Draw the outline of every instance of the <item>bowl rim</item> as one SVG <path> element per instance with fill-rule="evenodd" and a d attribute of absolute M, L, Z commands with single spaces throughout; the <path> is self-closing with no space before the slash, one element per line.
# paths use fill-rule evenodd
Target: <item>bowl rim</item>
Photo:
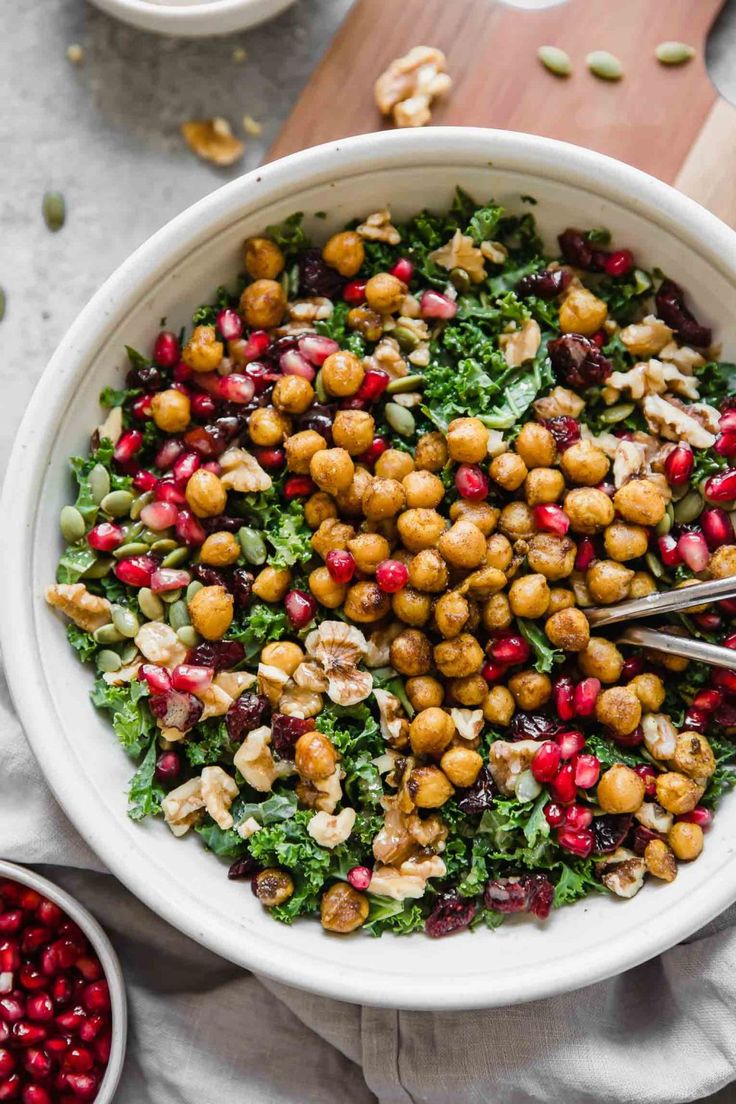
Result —
<path fill-rule="evenodd" d="M 164 4 L 149 0 L 93 0 L 94 4 L 107 13 L 146 30 L 183 35 L 225 34 L 250 29 L 280 14 L 296 0 L 202 0 L 190 3 Z"/>
<path fill-rule="evenodd" d="M 121 1076 L 126 1052 L 127 1030 L 127 1000 L 124 979 L 120 962 L 107 934 L 96 919 L 85 906 L 69 893 L 34 870 L 6 860 L 0 860 L 0 876 L 27 886 L 39 892 L 63 909 L 79 926 L 89 939 L 100 959 L 110 989 L 112 1042 L 109 1061 L 94 1104 L 111 1104 Z"/>
<path fill-rule="evenodd" d="M 398 165 L 496 165 L 569 184 L 606 198 L 668 231 L 694 250 L 727 279 L 735 280 L 736 268 L 736 234 L 696 202 L 637 169 L 597 153 L 551 139 L 512 132 L 477 128 L 437 128 L 414 131 L 387 131 L 326 143 L 265 165 L 211 193 L 172 220 L 135 251 L 104 283 L 66 333 L 35 389 L 18 432 L 6 474 L 2 500 L 6 521 L 0 539 L 6 570 L 13 579 L 28 578 L 37 498 L 45 473 L 45 452 L 35 443 L 53 437 L 69 376 L 89 362 L 106 334 L 157 282 L 157 278 L 185 259 L 199 243 L 229 225 L 246 211 L 257 217 L 260 202 L 269 205 L 301 189 Z M 28 659 L 38 653 L 32 590 L 21 585 L 9 589 L 0 634 L 13 699 L 29 739 L 53 791 L 73 824 L 114 874 L 146 904 L 180 930 L 229 960 L 293 986 L 339 999 L 386 1007 L 453 1010 L 510 1005 L 580 988 L 635 966 L 687 937 L 736 900 L 736 865 L 719 871 L 706 894 L 690 895 L 687 909 L 664 906 L 657 922 L 629 927 L 607 943 L 605 957 L 594 945 L 576 954 L 574 964 L 550 962 L 542 978 L 530 971 L 504 983 L 480 973 L 450 990 L 430 976 L 402 978 L 411 983 L 387 986 L 385 975 L 360 963 L 348 976 L 345 971 L 323 971 L 288 943 L 288 928 L 279 944 L 257 932 L 239 943 L 213 928 L 202 909 L 175 902 L 181 891 L 160 863 L 156 868 L 157 878 L 147 878 L 130 862 L 129 845 L 115 829 L 101 831 L 104 803 L 95 791 L 81 803 L 52 734 L 54 709 L 40 680 L 28 678 Z"/>

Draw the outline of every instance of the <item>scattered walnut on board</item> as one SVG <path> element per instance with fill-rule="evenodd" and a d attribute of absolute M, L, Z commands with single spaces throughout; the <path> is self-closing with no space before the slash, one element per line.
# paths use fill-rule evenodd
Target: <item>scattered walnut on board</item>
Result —
<path fill-rule="evenodd" d="M 204 120 L 191 120 L 181 124 L 181 132 L 190 149 L 200 158 L 218 166 L 225 167 L 232 165 L 241 158 L 244 152 L 244 143 L 233 134 L 230 124 L 226 119 L 218 117 Z"/>
<path fill-rule="evenodd" d="M 445 54 L 437 48 L 426 46 L 415 46 L 406 55 L 393 60 L 377 80 L 374 87 L 374 98 L 379 111 L 384 115 L 391 115 L 397 127 L 414 127 L 426 125 L 431 119 L 431 105 L 434 98 L 449 91 L 452 82 L 447 70 Z"/>

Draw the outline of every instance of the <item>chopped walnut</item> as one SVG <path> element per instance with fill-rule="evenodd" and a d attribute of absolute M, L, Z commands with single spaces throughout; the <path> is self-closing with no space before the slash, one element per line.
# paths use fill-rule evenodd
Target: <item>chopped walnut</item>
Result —
<path fill-rule="evenodd" d="M 628 352 L 634 356 L 650 357 L 659 354 L 663 348 L 671 342 L 674 332 L 661 320 L 652 315 L 648 315 L 641 322 L 630 324 L 620 330 L 620 337 Z"/>
<path fill-rule="evenodd" d="M 648 469 L 647 463 L 646 448 L 641 444 L 632 440 L 621 440 L 616 447 L 613 466 L 614 485 L 617 489 L 632 478 L 646 474 Z"/>
<path fill-rule="evenodd" d="M 406 826 L 410 835 L 421 848 L 431 848 L 437 852 L 444 850 L 448 829 L 446 824 L 438 814 L 431 814 L 423 818 L 411 813 L 406 819 Z"/>
<path fill-rule="evenodd" d="M 539 748 L 539 744 L 532 740 L 524 740 L 513 742 L 498 740 L 492 743 L 489 751 L 488 764 L 493 779 L 501 792 L 508 796 L 515 795 L 519 775 L 530 767 L 531 762 Z"/>
<path fill-rule="evenodd" d="M 110 621 L 111 611 L 110 603 L 106 598 L 90 594 L 82 582 L 71 584 L 54 584 L 46 589 L 45 596 L 48 604 L 64 613 L 74 624 L 88 632 L 93 632 Z"/>
<path fill-rule="evenodd" d="M 391 337 L 384 337 L 378 343 L 370 356 L 364 358 L 364 367 L 383 370 L 393 379 L 401 378 L 409 374 L 409 368 L 402 355 L 397 341 Z"/>
<path fill-rule="evenodd" d="M 625 848 L 620 848 L 613 853 L 606 856 L 605 861 L 597 865 L 603 884 L 615 895 L 625 898 L 632 898 L 642 887 L 646 870 L 646 864 L 644 860 Z"/>
<path fill-rule="evenodd" d="M 415 407 L 421 404 L 423 395 L 419 392 L 406 392 L 399 394 L 392 395 L 392 401 L 398 405 L 408 409 Z"/>
<path fill-rule="evenodd" d="M 661 360 L 674 363 L 684 375 L 691 375 L 698 368 L 702 367 L 706 362 L 702 354 L 687 346 L 680 346 L 673 340 L 658 352 Z"/>
<path fill-rule="evenodd" d="M 372 846 L 374 857 L 381 863 L 394 863 L 403 861 L 411 854 L 416 845 L 416 838 L 409 832 L 407 818 L 400 808 L 399 798 L 395 796 L 387 796 L 382 799 L 384 811 L 384 818 L 381 827 L 373 840 Z"/>
<path fill-rule="evenodd" d="M 364 656 L 367 649 L 367 642 L 362 632 L 352 625 L 337 621 L 322 621 L 319 627 L 308 635 L 305 642 L 307 653 L 320 663 L 328 680 L 327 694 L 337 705 L 348 706 L 358 704 L 369 696 L 373 687 L 373 679 L 368 671 L 360 670 L 357 666 Z"/>
<path fill-rule="evenodd" d="M 222 768 L 218 766 L 206 766 L 201 773 L 201 795 L 208 813 L 219 827 L 224 830 L 232 828 L 233 820 L 230 810 L 233 800 L 239 795 L 239 789 L 233 778 Z"/>
<path fill-rule="evenodd" d="M 316 717 L 323 709 L 323 699 L 321 694 L 310 689 L 296 685 L 294 681 L 290 679 L 285 688 L 278 702 L 278 711 L 286 715 L 301 718 Z"/>
<path fill-rule="evenodd" d="M 201 819 L 205 803 L 202 794 L 202 785 L 200 777 L 194 777 L 168 793 L 161 803 L 165 821 L 174 835 L 180 837 L 186 833 L 190 827 Z"/>
<path fill-rule="evenodd" d="M 390 665 L 390 646 L 394 639 L 404 630 L 405 626 L 401 622 L 395 621 L 386 628 L 377 629 L 369 634 L 364 661 L 367 668 L 378 668 Z"/>
<path fill-rule="evenodd" d="M 328 680 L 322 667 L 316 660 L 306 659 L 300 663 L 294 672 L 292 679 L 297 686 L 320 694 L 326 692 L 328 687 Z"/>
<path fill-rule="evenodd" d="M 269 490 L 272 485 L 271 477 L 262 469 L 255 457 L 242 448 L 230 448 L 220 457 L 219 461 L 222 472 L 220 479 L 222 486 L 228 490 L 234 490 L 241 493 L 253 493 Z"/>
<path fill-rule="evenodd" d="M 186 142 L 192 151 L 202 159 L 222 167 L 231 165 L 241 158 L 244 152 L 244 143 L 234 136 L 230 125 L 226 119 L 217 117 L 210 119 L 189 121 L 181 124 L 180 130 Z"/>
<path fill-rule="evenodd" d="M 509 450 L 509 443 L 504 439 L 503 434 L 500 430 L 493 429 L 489 431 L 488 442 L 488 455 L 493 458 Z"/>
<path fill-rule="evenodd" d="M 203 704 L 204 708 L 199 721 L 207 720 L 210 717 L 223 716 L 228 710 L 233 701 L 233 697 L 224 689 L 213 682 L 210 686 L 196 693 L 196 695 Z"/>
<path fill-rule="evenodd" d="M 343 808 L 339 814 L 331 815 L 323 811 L 317 812 L 308 823 L 307 830 L 316 843 L 325 848 L 332 849 L 344 842 L 349 838 L 356 820 L 356 811 L 352 808 Z"/>
<path fill-rule="evenodd" d="M 382 242 L 394 246 L 401 242 L 401 236 L 398 230 L 392 225 L 390 208 L 386 207 L 368 216 L 356 229 L 357 234 L 365 240 Z"/>
<path fill-rule="evenodd" d="M 422 343 L 408 354 L 408 360 L 413 366 L 421 368 L 427 367 L 430 363 L 431 353 L 429 343 Z"/>
<path fill-rule="evenodd" d="M 146 659 L 152 663 L 169 668 L 172 668 L 186 661 L 187 649 L 179 640 L 174 630 L 170 626 L 158 621 L 151 621 L 143 624 L 136 635 L 135 644 Z"/>
<path fill-rule="evenodd" d="M 382 736 L 389 744 L 396 744 L 402 740 L 407 723 L 403 708 L 399 699 L 392 693 L 383 689 L 374 688 L 373 693 L 379 709 L 380 725 Z"/>
<path fill-rule="evenodd" d="M 260 792 L 270 792 L 276 779 L 279 775 L 270 749 L 271 731 L 266 725 L 250 731 L 235 754 L 233 760 L 234 765 L 249 785 Z"/>
<path fill-rule="evenodd" d="M 508 257 L 508 250 L 503 243 L 494 241 L 482 241 L 480 247 L 481 252 L 484 258 L 493 264 L 503 265 Z"/>
<path fill-rule="evenodd" d="M 325 779 L 315 781 L 309 784 L 315 790 L 317 795 L 314 801 L 314 807 L 318 810 L 332 814 L 343 797 L 341 782 L 344 773 L 338 765 L 333 773 Z"/>
<path fill-rule="evenodd" d="M 656 713 L 646 713 L 642 719 L 642 728 L 644 739 L 644 743 L 648 751 L 653 758 L 662 761 L 671 759 L 675 752 L 677 737 L 677 732 L 668 715 Z"/>
<path fill-rule="evenodd" d="M 401 863 L 399 870 L 402 875 L 417 875 L 427 880 L 432 877 L 442 878 L 446 873 L 446 866 L 444 860 L 437 855 L 418 854 L 413 856 Z"/>
<path fill-rule="evenodd" d="M 441 50 L 432 47 L 418 46 L 413 48 L 404 56 L 394 60 L 377 80 L 374 89 L 374 98 L 379 111 L 385 115 L 393 114 L 394 123 L 400 127 L 425 125 L 431 118 L 430 108 L 433 98 L 447 92 L 453 83 L 446 71 L 446 59 Z"/>
<path fill-rule="evenodd" d="M 690 375 L 684 375 L 674 363 L 651 359 L 648 361 L 639 363 L 626 372 L 613 372 L 606 382 L 603 392 L 604 400 L 608 402 L 617 400 L 621 392 L 628 391 L 634 400 L 639 400 L 650 394 L 663 394 L 670 391 L 689 399 L 698 399 L 698 380 Z"/>
<path fill-rule="evenodd" d="M 252 815 L 236 826 L 236 830 L 241 837 L 247 840 L 263 827 Z"/>
<path fill-rule="evenodd" d="M 642 407 L 649 428 L 652 432 L 666 439 L 678 442 L 683 441 L 698 449 L 711 448 L 715 443 L 717 428 L 718 413 L 714 408 L 702 403 L 687 406 L 673 399 L 668 399 L 659 395 L 647 395 L 643 402 Z M 713 414 L 715 418 L 715 432 L 708 427 L 713 424 Z"/>
<path fill-rule="evenodd" d="M 486 276 L 484 264 L 484 256 L 471 237 L 464 235 L 458 229 L 448 243 L 428 254 L 429 259 L 449 271 L 458 268 L 463 269 L 474 283 L 481 283 Z"/>
<path fill-rule="evenodd" d="M 267 697 L 272 707 L 276 707 L 289 679 L 288 674 L 280 668 L 273 665 L 259 663 L 257 673 L 258 691 Z"/>
<path fill-rule="evenodd" d="M 331 300 L 324 297 L 313 297 L 292 301 L 287 304 L 287 314 L 290 321 L 305 324 L 309 324 L 319 321 L 324 321 L 330 317 L 334 308 Z"/>
<path fill-rule="evenodd" d="M 673 824 L 674 816 L 655 801 L 644 801 L 634 815 L 637 821 L 650 830 L 665 834 L 669 831 Z"/>
<path fill-rule="evenodd" d="M 473 710 L 466 708 L 451 708 L 450 715 L 456 727 L 457 735 L 464 739 L 469 741 L 474 740 L 479 736 L 484 724 L 483 711 L 480 709 Z"/>
<path fill-rule="evenodd" d="M 429 877 L 441 878 L 447 873 L 444 861 L 438 856 L 430 856 L 419 859 L 408 859 L 398 868 L 387 866 L 375 866 L 368 889 L 369 893 L 391 897 L 396 900 L 422 897 Z"/>
<path fill-rule="evenodd" d="M 535 319 L 527 319 L 519 330 L 500 336 L 499 343 L 504 355 L 508 367 L 518 367 L 535 357 L 541 344 L 541 330 Z"/>
<path fill-rule="evenodd" d="M 114 446 L 117 442 L 122 434 L 123 426 L 123 413 L 121 405 L 112 408 L 108 414 L 104 422 L 97 426 L 93 437 L 96 435 L 98 441 L 105 439 L 109 439 Z"/>
<path fill-rule="evenodd" d="M 249 672 L 243 671 L 222 671 L 215 676 L 213 684 L 230 696 L 232 699 L 236 699 L 247 689 L 254 685 L 256 681 L 256 676 Z"/>
<path fill-rule="evenodd" d="M 561 386 L 556 386 L 548 395 L 541 399 L 536 400 L 533 404 L 534 410 L 539 418 L 545 420 L 562 416 L 569 416 L 577 419 L 584 409 L 585 403 L 583 399 L 574 392 Z"/>

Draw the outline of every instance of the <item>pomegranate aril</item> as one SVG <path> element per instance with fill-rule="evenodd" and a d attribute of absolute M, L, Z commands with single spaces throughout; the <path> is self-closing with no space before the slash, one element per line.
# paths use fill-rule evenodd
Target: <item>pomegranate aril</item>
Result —
<path fill-rule="evenodd" d="M 736 633 L 732 633 L 726 637 L 723 641 L 723 646 L 732 649 L 736 649 Z"/>
<path fill-rule="evenodd" d="M 158 482 L 157 477 L 151 472 L 144 469 L 139 469 L 133 477 L 132 482 L 135 489 L 142 492 L 146 492 L 152 490 Z"/>
<path fill-rule="evenodd" d="M 585 740 L 584 734 L 576 730 L 570 730 L 556 734 L 555 739 L 560 749 L 562 759 L 566 760 L 571 759 L 579 754 L 584 746 Z"/>
<path fill-rule="evenodd" d="M 722 509 L 718 507 L 708 507 L 702 511 L 699 520 L 703 533 L 710 550 L 714 550 L 724 545 L 736 543 L 736 535 L 729 515 Z"/>
<path fill-rule="evenodd" d="M 188 586 L 191 580 L 191 576 L 189 572 L 181 569 L 169 568 L 159 568 L 151 575 L 150 588 L 155 594 L 170 592 Z"/>
<path fill-rule="evenodd" d="M 530 768 L 535 779 L 542 784 L 552 781 L 557 774 L 561 760 L 560 747 L 552 741 L 545 741 L 540 746 L 531 762 Z"/>
<path fill-rule="evenodd" d="M 683 561 L 678 546 L 678 541 L 670 534 L 659 537 L 657 541 L 660 558 L 665 566 L 671 568 L 677 567 Z"/>
<path fill-rule="evenodd" d="M 358 457 L 359 462 L 372 467 L 382 454 L 388 449 L 389 445 L 385 438 L 377 436 L 366 451 Z"/>
<path fill-rule="evenodd" d="M 355 397 L 362 402 L 375 402 L 384 392 L 390 381 L 389 374 L 380 369 L 368 369 L 365 373 L 363 380 L 357 392 Z"/>
<path fill-rule="evenodd" d="M 327 357 L 339 351 L 340 345 L 332 339 L 321 335 L 313 334 L 307 334 L 298 338 L 298 348 L 303 357 L 313 365 L 320 368 Z"/>
<path fill-rule="evenodd" d="M 729 468 L 724 471 L 710 477 L 705 483 L 704 492 L 705 497 L 713 502 L 733 502 L 736 498 L 736 468 Z"/>
<path fill-rule="evenodd" d="M 172 689 L 163 694 L 154 694 L 149 697 L 149 707 L 156 718 L 162 721 L 164 727 L 171 727 L 176 728 L 183 732 L 187 731 L 195 725 L 200 718 L 203 708 L 202 702 L 192 694 Z"/>
<path fill-rule="evenodd" d="M 316 485 L 310 477 L 305 475 L 294 475 L 285 480 L 283 491 L 288 502 L 300 497 L 306 497 L 314 493 L 317 489 Z"/>
<path fill-rule="evenodd" d="M 683 723 L 686 729 L 704 733 L 710 721 L 710 715 L 691 706 L 685 711 Z"/>
<path fill-rule="evenodd" d="M 590 807 L 574 804 L 565 809 L 565 827 L 578 831 L 589 828 L 593 820 L 593 811 Z"/>
<path fill-rule="evenodd" d="M 76 1098 L 81 1101 L 92 1101 L 97 1094 L 98 1084 L 98 1080 L 95 1074 L 91 1073 L 70 1073 L 66 1074 L 66 1081 L 68 1086 Z"/>
<path fill-rule="evenodd" d="M 14 1101 L 19 1099 L 22 1085 L 21 1079 L 17 1073 L 13 1073 L 7 1079 L 0 1081 L 0 1101 Z"/>
<path fill-rule="evenodd" d="M 366 890 L 370 883 L 372 875 L 370 868 L 363 866 L 354 866 L 347 872 L 347 881 L 352 887 L 360 891 Z"/>
<path fill-rule="evenodd" d="M 563 721 L 569 721 L 575 716 L 574 695 L 574 685 L 571 678 L 565 676 L 561 676 L 553 683 L 553 698 L 557 715 Z"/>
<path fill-rule="evenodd" d="M 691 613 L 690 616 L 698 628 L 707 633 L 712 633 L 718 631 L 722 625 L 722 620 L 719 614 L 715 612 L 709 613 Z"/>
<path fill-rule="evenodd" d="M 555 803 L 548 803 L 544 808 L 544 814 L 547 821 L 552 828 L 562 827 L 565 822 L 566 812 L 564 807 Z"/>
<path fill-rule="evenodd" d="M 217 407 L 214 397 L 206 393 L 199 392 L 192 395 L 190 402 L 191 404 L 191 414 L 193 418 L 206 419 L 210 418 L 216 411 Z"/>
<path fill-rule="evenodd" d="M 288 350 L 281 355 L 279 363 L 280 368 L 284 375 L 291 375 L 298 376 L 305 379 L 310 382 L 315 379 L 316 371 L 315 366 L 300 352 L 295 349 L 293 350 Z"/>
<path fill-rule="evenodd" d="M 433 319 L 450 320 L 454 318 L 457 313 L 457 303 L 447 296 L 435 290 L 427 289 L 422 294 L 420 301 L 420 314 L 423 319 Z"/>
<path fill-rule="evenodd" d="M 23 1087 L 22 1100 L 23 1104 L 55 1104 L 54 1099 L 46 1088 L 39 1084 L 28 1084 Z"/>
<path fill-rule="evenodd" d="M 151 417 L 152 409 L 151 404 L 154 397 L 152 393 L 142 395 L 135 399 L 132 405 L 131 410 L 133 417 L 140 421 L 146 420 Z"/>
<path fill-rule="evenodd" d="M 216 319 L 216 326 L 218 331 L 226 341 L 237 340 L 241 338 L 243 331 L 243 324 L 242 320 L 235 310 L 227 308 L 218 312 Z"/>
<path fill-rule="evenodd" d="M 156 338 L 153 349 L 153 359 L 156 364 L 164 368 L 172 368 L 178 363 L 181 354 L 180 345 L 177 336 L 173 332 L 167 331 L 161 331 Z"/>
<path fill-rule="evenodd" d="M 82 1003 L 89 1013 L 100 1013 L 109 1011 L 110 1007 L 110 997 L 108 985 L 104 978 L 87 984 L 84 989 L 82 995 Z"/>
<path fill-rule="evenodd" d="M 255 393 L 255 385 L 252 379 L 243 374 L 233 373 L 220 378 L 218 388 L 218 394 L 224 401 L 240 404 L 247 404 L 251 402 Z"/>
<path fill-rule="evenodd" d="M 80 1005 L 75 1005 L 73 1008 L 64 1010 L 56 1016 L 55 1023 L 62 1031 L 72 1033 L 77 1032 L 86 1019 L 86 1010 Z"/>
<path fill-rule="evenodd" d="M 462 498 L 471 501 L 483 501 L 488 495 L 490 486 L 489 479 L 479 466 L 474 464 L 461 464 L 455 474 L 455 487 Z"/>
<path fill-rule="evenodd" d="M 365 293 L 367 281 L 355 279 L 349 281 L 345 286 L 343 290 L 343 298 L 350 306 L 359 306 L 365 302 Z"/>
<path fill-rule="evenodd" d="M 543 424 L 552 434 L 555 440 L 558 450 L 561 452 L 579 440 L 581 435 L 579 423 L 575 419 L 570 416 L 561 415 L 550 419 L 544 420 Z"/>
<path fill-rule="evenodd" d="M 180 540 L 189 546 L 198 546 L 203 543 L 207 535 L 204 529 L 196 517 L 188 509 L 183 509 L 178 512 L 175 528 L 176 533 Z"/>
<path fill-rule="evenodd" d="M 124 540 L 124 531 L 119 525 L 108 522 L 102 522 L 91 529 L 87 536 L 87 540 L 90 547 L 98 551 L 107 552 L 112 551 L 120 546 Z"/>
<path fill-rule="evenodd" d="M 44 1080 L 49 1077 L 52 1071 L 53 1065 L 52 1059 L 44 1050 L 34 1046 L 27 1049 L 23 1056 L 23 1065 L 25 1070 L 36 1080 Z"/>
<path fill-rule="evenodd" d="M 389 270 L 390 274 L 394 276 L 402 282 L 408 285 L 412 279 L 414 268 L 412 261 L 405 257 L 400 257 Z"/>
<path fill-rule="evenodd" d="M 4 1078 L 10 1075 L 16 1067 L 16 1061 L 12 1051 L 4 1047 L 0 1047 L 0 1078 Z"/>
<path fill-rule="evenodd" d="M 181 454 L 185 452 L 185 447 L 181 440 L 174 438 L 167 438 L 159 448 L 155 457 L 155 466 L 162 471 L 167 471 Z"/>
<path fill-rule="evenodd" d="M 576 556 L 574 566 L 577 571 L 585 571 L 597 558 L 596 546 L 590 537 L 582 537 L 578 542 Z"/>
<path fill-rule="evenodd" d="M 44 992 L 34 992 L 28 998 L 26 1006 L 26 1013 L 29 1020 L 36 1022 L 48 1022 L 53 1018 L 54 1012 L 54 1006 L 50 996 Z"/>
<path fill-rule="evenodd" d="M 207 689 L 212 682 L 214 675 L 214 671 L 211 667 L 180 664 L 171 671 L 171 684 L 175 690 L 198 694 Z"/>
<path fill-rule="evenodd" d="M 127 430 L 122 434 L 114 448 L 113 455 L 114 459 L 119 463 L 125 463 L 131 460 L 141 448 L 143 443 L 143 434 L 138 430 Z"/>
<path fill-rule="evenodd" d="M 560 536 L 566 535 L 570 526 L 570 520 L 561 507 L 553 504 L 544 504 L 533 507 L 534 520 L 538 528 L 546 532 L 550 532 Z"/>
<path fill-rule="evenodd" d="M 589 789 L 596 785 L 600 776 L 601 767 L 600 762 L 597 757 L 591 754 L 578 754 L 573 761 L 575 783 L 577 788 L 584 789 Z"/>
<path fill-rule="evenodd" d="M 692 706 L 706 712 L 710 712 L 716 709 L 721 703 L 723 699 L 723 693 L 716 689 L 705 689 L 698 692 L 693 699 Z"/>
<path fill-rule="evenodd" d="M 5 935 L 11 935 L 18 932 L 23 922 L 23 911 L 19 909 L 12 909 L 0 914 L 0 934 Z"/>
<path fill-rule="evenodd" d="M 163 752 L 157 757 L 155 766 L 154 775 L 157 781 L 168 784 L 174 781 L 179 775 L 181 771 L 181 759 L 179 754 L 175 751 L 168 750 Z"/>
<path fill-rule="evenodd" d="M 43 925 L 47 928 L 55 928 L 62 922 L 63 918 L 62 910 L 53 902 L 45 898 L 42 898 L 36 910 L 38 918 Z"/>
<path fill-rule="evenodd" d="M 339 584 L 346 584 L 352 579 L 356 569 L 356 563 L 354 558 L 351 553 L 346 550 L 334 549 L 327 553 L 325 560 L 325 564 L 329 572 L 332 579 Z"/>
<path fill-rule="evenodd" d="M 673 486 L 681 486 L 689 481 L 694 465 L 694 456 L 691 448 L 680 445 L 673 449 L 667 456 L 664 463 L 664 474 L 669 484 Z"/>
<path fill-rule="evenodd" d="M 292 627 L 297 630 L 305 627 L 314 618 L 317 608 L 317 603 L 310 593 L 301 590 L 293 589 L 288 592 L 283 600 L 288 619 Z"/>
<path fill-rule="evenodd" d="M 144 506 L 140 514 L 140 520 L 147 528 L 153 531 L 162 531 L 169 528 L 175 524 L 178 514 L 177 506 L 171 502 L 163 501 L 155 501 Z"/>
<path fill-rule="evenodd" d="M 280 470 L 284 466 L 286 458 L 285 451 L 279 448 L 264 448 L 254 450 L 253 454 L 261 467 L 268 471 L 273 471 Z"/>
<path fill-rule="evenodd" d="M 186 499 L 182 488 L 176 484 L 172 478 L 167 476 L 157 481 L 153 489 L 154 505 L 162 505 L 167 507 L 167 511 L 162 513 L 161 522 L 169 517 L 166 527 L 176 522 L 176 508 L 186 506 Z M 170 507 L 174 507 L 174 514 L 171 513 Z M 157 515 L 152 513 L 154 520 Z"/>
<path fill-rule="evenodd" d="M 14 1044 L 19 1047 L 23 1047 L 34 1046 L 42 1042 L 46 1037 L 47 1033 L 47 1029 L 40 1024 L 22 1020 L 14 1022 L 11 1032 L 11 1038 Z"/>
<path fill-rule="evenodd" d="M 172 472 L 175 482 L 181 485 L 185 486 L 191 477 L 201 466 L 201 460 L 198 454 L 193 451 L 184 451 L 175 460 L 172 468 Z"/>
<path fill-rule="evenodd" d="M 409 578 L 409 572 L 406 564 L 397 560 L 387 559 L 378 564 L 375 574 L 376 581 L 380 589 L 385 593 L 393 594 L 405 587 Z"/>
<path fill-rule="evenodd" d="M 14 939 L 5 939 L 0 944 L 0 971 L 4 972 L 10 972 L 18 970 L 21 964 L 21 956 L 18 941 Z"/>
<path fill-rule="evenodd" d="M 639 764 L 634 767 L 634 770 L 645 783 L 645 790 L 646 796 L 654 796 L 656 792 L 656 783 L 657 773 L 654 768 L 647 764 Z"/>
<path fill-rule="evenodd" d="M 87 1072 L 93 1068 L 94 1064 L 94 1054 L 86 1047 L 75 1045 L 67 1050 L 64 1056 L 63 1063 L 64 1069 L 76 1072 Z"/>
<path fill-rule="evenodd" d="M 687 813 L 678 815 L 676 818 L 677 821 L 683 821 L 696 824 L 703 828 L 709 827 L 713 819 L 713 814 L 711 810 L 701 806 L 699 806 Z"/>
<path fill-rule="evenodd" d="M 152 693 L 164 693 L 171 688 L 171 680 L 169 671 L 165 668 L 157 665 L 145 663 L 139 669 L 138 674 L 138 678 L 147 682 Z"/>
<path fill-rule="evenodd" d="M 501 663 L 493 661 L 489 661 L 482 666 L 481 670 L 481 674 L 488 683 L 495 683 L 505 676 L 507 670 L 505 665 Z"/>
<path fill-rule="evenodd" d="M 559 770 L 556 776 L 551 782 L 549 786 L 550 792 L 554 800 L 564 805 L 569 804 L 575 799 L 576 793 L 576 788 L 574 776 L 574 769 L 571 763 L 566 763 Z"/>
<path fill-rule="evenodd" d="M 19 972 L 19 982 L 22 988 L 31 992 L 37 992 L 44 988 L 47 982 L 45 975 L 41 972 L 30 962 L 27 961 L 22 963 Z"/>
<path fill-rule="evenodd" d="M 709 550 L 703 534 L 698 532 L 686 532 L 681 535 L 677 542 L 677 549 L 682 559 L 689 569 L 695 573 L 703 572 L 707 565 L 709 557 Z"/>
<path fill-rule="evenodd" d="M 594 843 L 594 835 L 590 828 L 575 829 L 564 827 L 557 832 L 557 842 L 561 848 L 581 858 L 587 858 L 593 849 Z"/>
<path fill-rule="evenodd" d="M 609 276 L 615 278 L 621 277 L 627 274 L 633 266 L 634 260 L 632 252 L 627 249 L 622 249 L 611 252 L 607 256 L 603 265 L 605 273 Z"/>
<path fill-rule="evenodd" d="M 118 579 L 127 585 L 138 588 L 150 586 L 151 578 L 158 565 L 156 560 L 147 555 L 139 555 L 120 560 L 115 564 L 113 570 Z"/>
<path fill-rule="evenodd" d="M 621 676 L 623 682 L 627 682 L 642 673 L 645 667 L 643 656 L 639 654 L 634 654 L 627 657 L 623 664 Z"/>
<path fill-rule="evenodd" d="M 110 1032 L 108 1032 L 94 1040 L 93 1045 L 96 1061 L 104 1066 L 109 1062 L 112 1044 L 112 1037 Z"/>
<path fill-rule="evenodd" d="M 511 635 L 493 641 L 490 646 L 490 654 L 492 659 L 500 663 L 511 666 L 526 663 L 531 655 L 531 647 L 523 636 Z"/>
<path fill-rule="evenodd" d="M 263 355 L 267 350 L 271 343 L 270 337 L 266 331 L 260 330 L 253 330 L 247 338 L 245 344 L 240 350 L 240 354 L 239 359 L 246 361 L 252 361 Z"/>
<path fill-rule="evenodd" d="M 736 454 L 736 432 L 730 431 L 718 435 L 714 444 L 714 451 L 719 455 L 729 459 L 733 458 Z"/>

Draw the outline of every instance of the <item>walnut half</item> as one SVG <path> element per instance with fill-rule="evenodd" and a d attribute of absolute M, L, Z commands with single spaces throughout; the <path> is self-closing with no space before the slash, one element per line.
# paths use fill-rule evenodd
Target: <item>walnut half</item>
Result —
<path fill-rule="evenodd" d="M 450 89 L 452 82 L 446 71 L 447 65 L 445 54 L 437 48 L 426 46 L 415 46 L 403 57 L 395 59 L 379 77 L 374 85 L 374 98 L 379 111 L 385 115 L 392 115 L 397 127 L 412 127 L 425 125 L 431 118 L 431 103 L 434 98 L 445 93 Z"/>

